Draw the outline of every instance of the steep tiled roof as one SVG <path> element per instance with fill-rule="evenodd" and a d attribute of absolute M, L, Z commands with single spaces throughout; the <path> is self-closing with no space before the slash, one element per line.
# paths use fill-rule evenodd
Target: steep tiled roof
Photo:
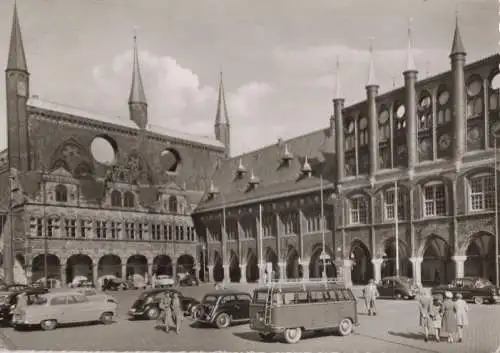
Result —
<path fill-rule="evenodd" d="M 95 120 L 104 123 L 137 130 L 137 125 L 132 120 L 123 118 L 107 116 L 89 112 L 76 108 L 48 101 L 33 97 L 28 100 L 28 106 L 38 109 L 70 115 L 76 118 Z M 205 136 L 194 135 L 169 129 L 168 128 L 149 124 L 146 129 L 153 133 L 168 137 L 199 144 L 216 147 L 225 147 L 222 143 L 211 137 Z"/>
<path fill-rule="evenodd" d="M 325 185 L 334 182 L 335 170 L 335 140 L 331 129 L 327 128 L 259 149 L 224 161 L 215 172 L 213 176 L 213 184 L 219 193 L 212 198 L 207 191 L 194 213 L 201 212 L 227 205 L 251 202 L 267 197 L 281 195 L 318 188 L 320 184 L 320 175 L 323 175 Z M 311 176 L 307 177 L 302 171 L 306 156 L 312 170 Z M 260 183 L 253 189 L 249 189 L 249 183 L 252 173 Z M 283 157 L 286 145 L 292 156 L 288 164 L 284 162 Z M 238 177 L 238 171 L 241 162 L 247 172 Z"/>

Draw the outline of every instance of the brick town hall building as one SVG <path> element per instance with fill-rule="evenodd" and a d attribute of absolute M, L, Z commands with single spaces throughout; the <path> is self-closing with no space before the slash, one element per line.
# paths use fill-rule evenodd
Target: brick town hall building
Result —
<path fill-rule="evenodd" d="M 214 174 L 210 188 L 192 215 L 200 241 L 204 242 L 204 262 L 214 280 L 256 281 L 264 270 L 264 263 L 270 263 L 281 278 L 320 277 L 324 268 L 319 256 L 323 253 L 322 222 L 326 225 L 325 250 L 329 257 L 326 270 L 329 277 L 342 274 L 346 282 L 363 283 L 372 278 L 395 275 L 396 246 L 399 251 L 400 273 L 424 284 L 444 282 L 466 275 L 479 276 L 495 281 L 495 227 L 495 131 L 500 135 L 499 90 L 491 87 L 498 79 L 500 58 L 497 54 L 466 65 L 466 54 L 457 20 L 450 55 L 450 71 L 420 80 L 412 55 L 411 34 L 409 38 L 407 67 L 403 73 L 404 86 L 380 95 L 372 56 L 364 101 L 345 108 L 338 75 L 336 95 L 333 99 L 333 115 L 327 128 L 229 159 Z M 320 175 L 324 181 L 325 219 L 321 220 Z M 396 244 L 396 222 L 399 242 Z"/>
<path fill-rule="evenodd" d="M 30 282 L 46 277 L 66 284 L 77 276 L 84 276 L 94 281 L 106 275 L 127 276 L 131 275 L 174 274 L 176 270 L 196 272 L 200 262 L 197 258 L 198 240 L 190 215 L 209 185 L 214 166 L 229 153 L 229 124 L 226 119 L 222 82 L 219 91 L 219 106 L 215 126 L 216 138 L 192 136 L 148 124 L 148 107 L 141 77 L 136 45 L 134 51 L 132 83 L 129 100 L 130 119 L 99 116 L 42 100 L 30 95 L 30 80 L 17 11 L 14 6 L 14 12 L 6 76 L 8 148 L 0 154 L 0 199 L 4 214 L 2 225 L 2 247 L 5 281 Z M 105 141 L 114 155 L 111 163 L 98 162 L 99 157 L 93 153 Z"/>

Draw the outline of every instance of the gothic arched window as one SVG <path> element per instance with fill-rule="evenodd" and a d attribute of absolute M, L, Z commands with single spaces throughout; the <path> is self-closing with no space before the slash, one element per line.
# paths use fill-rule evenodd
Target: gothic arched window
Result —
<path fill-rule="evenodd" d="M 391 147 L 390 117 L 389 112 L 386 107 L 383 107 L 380 113 L 378 118 L 379 136 L 379 169 L 387 169 L 391 168 L 391 159 L 390 155 Z"/>
<path fill-rule="evenodd" d="M 469 80 L 467 87 L 467 136 L 466 147 L 467 151 L 471 151 L 483 149 L 484 143 L 484 126 L 483 113 L 484 111 L 483 106 L 484 102 L 483 97 L 484 93 L 483 86 L 483 82 L 481 77 L 477 75 L 473 75 Z"/>
<path fill-rule="evenodd" d="M 133 193 L 129 191 L 126 191 L 124 195 L 124 207 L 130 207 L 130 208 L 135 206 L 135 197 Z"/>
<path fill-rule="evenodd" d="M 357 171 L 356 170 L 356 162 L 355 158 L 356 154 L 356 130 L 354 118 L 350 117 L 346 121 L 344 135 L 345 164 L 345 176 L 351 176 L 356 175 Z"/>
<path fill-rule="evenodd" d="M 490 131 L 489 140 L 489 144 L 493 149 L 495 140 L 493 133 L 496 131 L 497 125 L 500 121 L 500 73 L 496 69 L 490 77 L 489 88 L 489 99 L 488 103 L 489 107 L 489 127 Z M 497 138 L 497 146 L 499 141 Z"/>
<path fill-rule="evenodd" d="M 117 191 L 118 190 L 113 190 L 111 194 L 111 205 L 115 207 L 121 207 L 122 205 L 122 197 L 121 192 Z"/>
<path fill-rule="evenodd" d="M 55 187 L 55 198 L 56 202 L 67 202 L 68 200 L 68 192 L 66 186 L 60 184 Z"/>
<path fill-rule="evenodd" d="M 168 206 L 169 212 L 173 213 L 177 213 L 178 211 L 178 202 L 176 196 L 170 196 L 168 202 Z"/>
<path fill-rule="evenodd" d="M 432 131 L 433 123 L 433 104 L 431 96 L 428 91 L 423 91 L 421 94 L 418 106 L 417 107 L 417 115 L 418 137 L 418 157 L 419 161 L 428 161 L 433 159 L 433 129 Z"/>

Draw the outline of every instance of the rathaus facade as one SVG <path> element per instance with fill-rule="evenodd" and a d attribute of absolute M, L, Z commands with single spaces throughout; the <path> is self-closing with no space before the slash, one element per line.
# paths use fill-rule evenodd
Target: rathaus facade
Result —
<path fill-rule="evenodd" d="M 135 38 L 131 89 L 128 101 L 130 116 L 126 118 L 112 118 L 89 113 L 42 99 L 30 93 L 31 78 L 36 79 L 36 72 L 31 76 L 28 68 L 17 10 L 14 8 L 10 47 L 6 73 L 8 148 L 0 154 L 0 199 L 3 212 L 1 228 L 4 277 L 7 282 L 34 282 L 46 278 L 64 286 L 80 275 L 95 282 L 106 276 L 128 277 L 134 275 L 150 278 L 155 274 L 175 275 L 176 271 L 199 273 L 200 266 L 198 237 L 190 216 L 208 186 L 214 167 L 229 154 L 229 123 L 224 115 L 223 89 L 221 81 L 219 96 L 219 106 L 215 124 L 215 137 L 200 137 L 170 130 L 149 124 L 148 105 L 142 80 Z M 108 148 L 113 157 L 103 161 L 99 149 Z"/>

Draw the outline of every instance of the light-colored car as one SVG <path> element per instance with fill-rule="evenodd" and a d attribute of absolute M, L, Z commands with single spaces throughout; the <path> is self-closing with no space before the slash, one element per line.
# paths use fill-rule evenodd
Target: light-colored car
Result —
<path fill-rule="evenodd" d="M 96 290 L 95 288 L 80 287 L 78 288 L 70 288 L 68 289 L 64 288 L 52 289 L 51 292 L 70 292 L 79 293 L 85 295 L 91 301 L 107 301 L 115 303 L 117 303 L 117 301 L 113 296 L 101 291 Z"/>
<path fill-rule="evenodd" d="M 38 302 L 26 307 L 16 309 L 13 314 L 12 324 L 15 329 L 20 327 L 40 325 L 43 330 L 54 330 L 58 325 L 65 324 L 91 322 L 98 321 L 104 324 L 111 324 L 116 314 L 117 304 L 103 300 L 96 300 L 92 301 L 86 296 L 74 290 L 62 291 L 50 292 L 44 295 L 40 296 Z"/>
<path fill-rule="evenodd" d="M 154 281 L 154 288 L 159 288 L 171 286 L 175 285 L 175 281 L 173 277 L 166 275 L 158 275 Z"/>

